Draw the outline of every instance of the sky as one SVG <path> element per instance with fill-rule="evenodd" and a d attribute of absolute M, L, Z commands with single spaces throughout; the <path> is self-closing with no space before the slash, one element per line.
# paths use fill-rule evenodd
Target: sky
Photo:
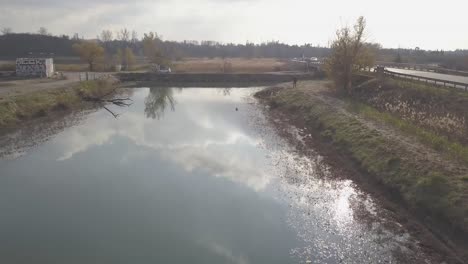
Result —
<path fill-rule="evenodd" d="M 468 7 L 468 0 L 447 0 L 443 1 L 427 0 L 393 0 L 389 1 L 379 0 L 327 0 L 323 1 L 309 0 L 155 0 L 77 0 L 73 1 L 57 0 L 0 0 L 0 28 L 9 27 L 15 32 L 37 32 L 40 26 L 46 27 L 51 33 L 72 35 L 76 33 L 87 38 L 94 38 L 104 29 L 117 30 L 124 27 L 138 32 L 141 38 L 144 32 L 154 31 L 163 36 L 164 40 L 212 40 L 227 43 L 263 42 L 273 40 L 298 45 L 308 43 L 315 45 L 327 46 L 334 37 L 335 31 L 342 26 L 352 25 L 359 16 L 365 16 L 368 25 L 367 41 L 380 43 L 387 48 L 413 48 L 450 50 L 455 49 L 468 49 L 468 22 L 466 18 Z"/>

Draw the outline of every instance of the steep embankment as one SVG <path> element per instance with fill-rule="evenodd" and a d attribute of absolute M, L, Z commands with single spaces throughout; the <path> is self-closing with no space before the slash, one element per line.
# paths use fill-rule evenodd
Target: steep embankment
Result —
<path fill-rule="evenodd" d="M 387 112 L 412 123 L 424 129 L 446 137 L 449 139 L 459 141 L 463 144 L 468 144 L 468 93 L 462 91 L 457 89 L 430 86 L 415 82 L 400 80 L 386 79 L 382 81 L 375 80 L 364 83 L 356 89 L 355 99 L 362 101 L 376 108 L 380 111 Z"/>
<path fill-rule="evenodd" d="M 437 142 L 442 145 L 440 150 L 424 140 L 424 133 L 432 133 L 437 138 L 436 130 L 425 129 L 423 119 L 420 124 L 409 119 L 404 120 L 387 112 L 380 112 L 379 109 L 385 110 L 385 96 L 387 96 L 388 102 L 395 102 L 389 95 L 362 96 L 367 93 L 362 89 L 359 93 L 363 100 L 349 99 L 341 99 L 335 96 L 325 82 L 304 82 L 296 90 L 283 87 L 273 87 L 257 93 L 257 97 L 270 107 L 272 114 L 279 113 L 286 115 L 289 121 L 303 124 L 314 133 L 320 144 L 332 149 L 339 155 L 352 162 L 353 166 L 361 171 L 363 176 L 367 178 L 386 193 L 389 199 L 401 204 L 412 211 L 425 225 L 431 229 L 466 261 L 466 236 L 468 232 L 468 167 L 462 156 L 451 155 L 444 141 Z M 398 126 L 400 119 L 413 127 L 419 134 L 411 130 L 404 130 L 405 126 Z M 369 82 L 367 86 L 382 87 L 381 83 Z M 382 109 L 373 107 L 372 102 L 377 106 L 383 105 Z M 459 146 L 463 149 L 464 145 L 456 141 Z M 371 98 L 381 98 L 380 102 Z"/>

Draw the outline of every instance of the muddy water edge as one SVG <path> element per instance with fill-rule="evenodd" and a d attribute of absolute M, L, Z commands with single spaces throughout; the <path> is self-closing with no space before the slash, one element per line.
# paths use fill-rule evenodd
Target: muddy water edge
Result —
<path fill-rule="evenodd" d="M 262 90 L 255 95 L 269 121 L 274 127 L 277 133 L 290 144 L 294 146 L 298 152 L 305 156 L 320 156 L 333 172 L 330 175 L 337 179 L 350 180 L 363 192 L 369 194 L 382 210 L 380 212 L 381 217 L 388 220 L 386 227 L 396 232 L 404 230 L 417 240 L 418 248 L 423 251 L 426 258 L 423 263 L 466 263 L 463 248 L 455 244 L 439 230 L 433 230 L 431 226 L 426 223 L 422 223 L 415 214 L 408 208 L 403 200 L 381 183 L 374 179 L 372 175 L 362 169 L 348 156 L 342 153 L 330 142 L 323 138 L 320 129 L 314 129 L 301 114 L 291 114 L 284 105 L 278 109 L 273 101 L 273 107 L 268 98 L 271 93 L 275 94 L 277 90 L 289 87 L 281 85 Z M 370 217 L 368 213 L 356 214 L 366 220 Z M 413 261 L 405 260 L 401 263 L 413 263 Z"/>

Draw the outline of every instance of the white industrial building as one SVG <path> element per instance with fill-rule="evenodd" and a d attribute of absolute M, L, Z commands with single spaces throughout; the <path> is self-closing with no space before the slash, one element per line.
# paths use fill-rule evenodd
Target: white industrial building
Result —
<path fill-rule="evenodd" d="M 54 64 L 52 58 L 18 58 L 16 61 L 16 76 L 27 77 L 31 76 L 38 77 L 45 77 L 43 78 L 51 77 L 54 73 Z"/>

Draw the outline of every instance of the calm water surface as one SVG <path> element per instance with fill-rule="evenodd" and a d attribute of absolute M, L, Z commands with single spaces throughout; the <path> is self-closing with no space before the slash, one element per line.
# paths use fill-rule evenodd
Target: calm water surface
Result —
<path fill-rule="evenodd" d="M 52 125 L 47 125 L 49 134 L 32 144 L 40 132 L 33 129 L 34 133 L 18 133 L 2 139 L 3 156 L 0 160 L 0 263 L 7 263 L 323 263 L 392 263 L 423 258 L 415 242 L 398 224 L 388 220 L 368 195 L 359 191 L 350 180 L 337 180 L 319 155 L 305 157 L 296 152 L 295 148 L 281 139 L 267 121 L 251 96 L 254 89 L 209 89 L 143 88 L 133 90 L 134 104 L 129 108 L 111 108 L 121 115 L 115 120 L 105 109 L 88 113 L 75 122 L 61 122 L 62 128 L 50 132 Z M 308 133 L 290 128 L 300 141 Z"/>

